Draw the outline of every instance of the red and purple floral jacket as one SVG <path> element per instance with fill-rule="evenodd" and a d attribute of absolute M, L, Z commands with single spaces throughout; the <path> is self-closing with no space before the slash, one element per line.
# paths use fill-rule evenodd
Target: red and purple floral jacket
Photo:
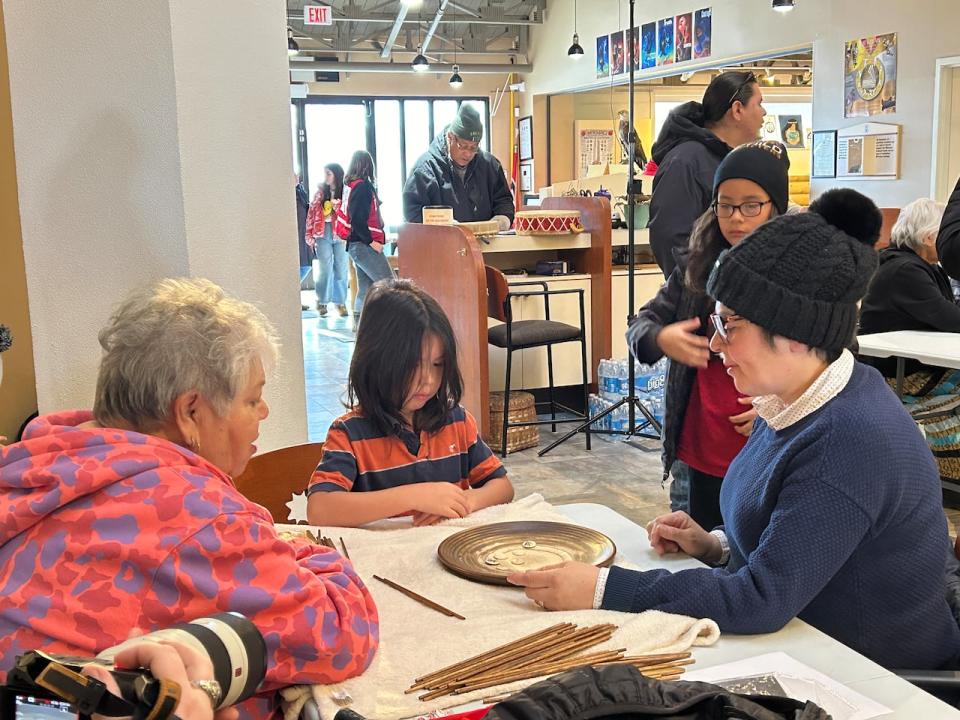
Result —
<path fill-rule="evenodd" d="M 158 437 L 114 429 L 84 429 L 75 427 L 91 419 L 91 413 L 74 411 L 43 416 L 30 424 L 21 442 L 0 448 L 0 679 L 4 678 L 18 654 L 34 649 L 88 656 L 125 640 L 133 627 L 147 632 L 221 611 L 236 611 L 250 618 L 265 636 L 269 664 L 262 690 L 268 696 L 280 686 L 304 683 L 332 683 L 362 673 L 372 660 L 378 643 L 378 614 L 371 595 L 350 564 L 334 550 L 298 541 L 288 542 L 278 537 L 269 513 L 240 494 L 228 476 L 193 452 Z M 259 697 L 243 704 L 242 716 L 266 717 L 273 699 Z"/>

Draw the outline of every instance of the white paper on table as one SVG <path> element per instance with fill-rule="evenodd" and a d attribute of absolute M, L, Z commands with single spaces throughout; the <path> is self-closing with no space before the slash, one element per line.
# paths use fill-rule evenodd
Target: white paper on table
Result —
<path fill-rule="evenodd" d="M 713 683 L 745 677 L 764 675 L 774 675 L 789 697 L 797 700 L 814 702 L 832 716 L 833 720 L 867 720 L 893 711 L 889 708 L 868 698 L 782 652 L 775 652 L 685 673 L 682 680 L 709 682 Z"/>

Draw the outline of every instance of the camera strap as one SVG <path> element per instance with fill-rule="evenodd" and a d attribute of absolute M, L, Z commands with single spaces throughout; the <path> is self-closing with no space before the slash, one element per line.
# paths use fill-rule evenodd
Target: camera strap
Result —
<path fill-rule="evenodd" d="M 119 697 L 108 691 L 105 685 L 97 679 L 81 674 L 39 651 L 31 651 L 18 658 L 10 678 L 34 684 L 70 703 L 83 715 L 99 714 L 114 717 L 132 716 L 138 720 L 166 720 L 173 717 L 181 696 L 181 686 L 172 680 L 156 680 L 148 675 L 138 677 L 133 686 L 136 696 L 135 701 Z"/>

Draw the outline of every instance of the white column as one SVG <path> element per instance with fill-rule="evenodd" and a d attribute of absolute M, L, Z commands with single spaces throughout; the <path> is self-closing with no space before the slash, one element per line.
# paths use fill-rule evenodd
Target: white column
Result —
<path fill-rule="evenodd" d="M 295 209 L 293 192 L 284 4 L 277 2 L 196 2 L 192 0 L 133 0 L 121 3 L 3 0 L 8 50 L 20 208 L 33 331 L 39 410 L 91 406 L 99 351 L 96 336 L 116 302 L 132 288 L 157 277 L 176 275 L 205 276 L 258 305 L 277 326 L 283 345 L 281 363 L 266 392 L 273 412 L 261 435 L 263 449 L 306 440 L 306 420 L 299 308 Z"/>

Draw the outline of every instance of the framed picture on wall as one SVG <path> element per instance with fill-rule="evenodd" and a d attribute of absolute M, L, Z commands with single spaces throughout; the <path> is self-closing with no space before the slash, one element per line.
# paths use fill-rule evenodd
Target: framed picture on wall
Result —
<path fill-rule="evenodd" d="M 519 151 L 519 157 L 520 161 L 527 160 L 533 159 L 532 142 L 532 116 L 527 116 L 518 119 Z"/>
<path fill-rule="evenodd" d="M 833 130 L 825 131 L 812 131 L 812 154 L 811 177 L 816 178 L 836 178 L 837 131 Z"/>
<path fill-rule="evenodd" d="M 521 192 L 533 192 L 533 162 L 525 161 L 519 164 L 520 176 L 520 188 Z"/>

